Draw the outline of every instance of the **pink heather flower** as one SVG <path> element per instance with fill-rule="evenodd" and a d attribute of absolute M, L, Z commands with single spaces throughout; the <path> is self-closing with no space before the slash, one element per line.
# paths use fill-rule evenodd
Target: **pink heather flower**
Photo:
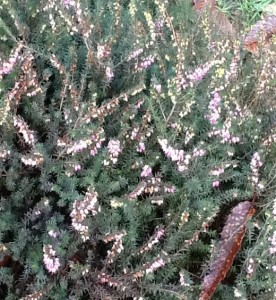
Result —
<path fill-rule="evenodd" d="M 218 92 L 214 92 L 213 98 L 209 104 L 209 107 L 208 108 L 212 111 L 217 109 L 221 101 L 221 98 Z"/>
<path fill-rule="evenodd" d="M 263 161 L 262 163 L 259 153 L 258 155 L 258 152 L 255 152 L 252 158 L 250 165 L 251 170 L 252 174 L 250 179 L 253 186 L 258 186 L 259 184 L 259 174 L 258 169 L 263 165 Z M 262 184 L 259 187 L 261 190 L 263 185 Z"/>
<path fill-rule="evenodd" d="M 165 155 L 173 161 L 177 162 L 178 170 L 179 172 L 183 172 L 187 170 L 188 170 L 189 165 L 191 158 L 192 158 L 190 154 L 184 155 L 184 151 L 175 149 L 172 147 L 168 145 L 168 143 L 167 139 L 162 139 L 164 140 L 159 139 L 158 141 Z"/>
<path fill-rule="evenodd" d="M 229 141 L 231 137 L 229 130 L 225 128 L 224 127 L 221 131 L 221 136 L 225 142 Z"/>
<path fill-rule="evenodd" d="M 14 118 L 14 125 L 22 135 L 25 142 L 31 146 L 33 146 L 35 142 L 34 132 L 31 130 L 29 128 L 26 122 L 18 117 L 16 115 Z"/>
<path fill-rule="evenodd" d="M 146 165 L 143 167 L 143 169 L 140 176 L 143 177 L 147 177 L 152 176 L 152 168 L 150 166 Z"/>
<path fill-rule="evenodd" d="M 160 240 L 159 239 L 165 234 L 165 230 L 163 228 L 159 228 L 156 233 L 156 237 L 155 235 L 156 239 Z"/>
<path fill-rule="evenodd" d="M 5 148 L 0 146 L 0 157 L 1 159 L 5 159 L 9 154 L 10 156 L 11 151 L 10 153 L 10 150 L 5 149 Z"/>
<path fill-rule="evenodd" d="M 218 176 L 224 173 L 224 168 L 217 168 L 215 169 L 210 171 L 210 175 L 217 176 Z"/>
<path fill-rule="evenodd" d="M 97 196 L 98 196 L 97 192 L 91 191 L 93 192 L 86 192 L 86 194 L 84 198 L 84 200 L 75 200 L 73 204 L 73 209 L 70 215 L 72 219 L 72 225 L 75 230 L 79 232 L 83 240 L 84 241 L 89 240 L 89 237 L 88 226 L 83 223 L 90 212 L 93 216 L 100 212 L 100 208 L 98 205 L 97 200 Z"/>
<path fill-rule="evenodd" d="M 161 32 L 161 28 L 162 29 L 164 25 L 164 21 L 163 18 L 160 17 L 155 21 L 154 26 L 156 32 Z"/>
<path fill-rule="evenodd" d="M 167 193 L 174 193 L 176 189 L 175 186 L 164 186 L 164 192 Z"/>
<path fill-rule="evenodd" d="M 120 145 L 120 141 L 118 140 L 110 140 L 108 144 L 109 153 L 112 155 L 116 156 L 121 152 Z"/>
<path fill-rule="evenodd" d="M 12 70 L 17 62 L 20 58 L 20 52 L 23 46 L 22 44 L 19 44 L 16 49 L 13 50 L 9 58 L 8 62 L 3 62 L 2 67 L 0 63 L 0 79 L 5 75 L 9 74 Z M 0 62 L 1 64 L 1 60 L 0 58 Z"/>
<path fill-rule="evenodd" d="M 201 157 L 205 155 L 206 153 L 206 151 L 202 149 L 195 148 L 193 151 L 193 157 Z"/>
<path fill-rule="evenodd" d="M 75 0 L 62 0 L 63 4 L 66 8 L 70 8 L 68 7 L 73 6 L 71 7 L 75 6 L 76 2 L 75 4 Z"/>
<path fill-rule="evenodd" d="M 110 155 L 110 158 L 113 163 L 116 163 L 118 159 L 119 154 L 122 152 L 121 146 L 120 145 L 120 141 L 118 140 L 110 140 L 107 147 Z"/>
<path fill-rule="evenodd" d="M 91 136 L 91 140 L 93 143 L 92 142 L 92 147 L 90 147 L 90 154 L 91 156 L 95 156 L 98 152 L 98 149 L 100 149 L 102 145 L 102 144 L 105 139 L 100 137 L 100 134 L 92 134 Z M 101 131 L 98 133 L 102 133 L 102 131 Z"/>
<path fill-rule="evenodd" d="M 247 274 L 250 275 L 254 272 L 254 261 L 251 257 L 249 260 L 249 264 L 247 268 Z"/>
<path fill-rule="evenodd" d="M 90 141 L 86 140 L 81 140 L 77 141 L 73 142 L 73 143 L 67 150 L 67 154 L 71 154 L 72 153 L 74 154 L 82 151 L 88 147 L 90 143 Z"/>
<path fill-rule="evenodd" d="M 235 144 L 240 142 L 240 138 L 238 137 L 232 137 L 231 140 L 231 142 Z"/>
<path fill-rule="evenodd" d="M 216 125 L 218 123 L 219 115 L 216 111 L 214 114 L 213 112 L 213 114 L 209 116 L 209 120 L 212 125 Z"/>
<path fill-rule="evenodd" d="M 161 84 L 154 84 L 153 86 L 155 90 L 158 94 L 160 94 L 162 89 Z"/>
<path fill-rule="evenodd" d="M 139 130 L 140 129 L 136 127 L 132 130 L 131 134 L 131 138 L 130 136 L 131 140 L 135 140 L 138 134 Z"/>
<path fill-rule="evenodd" d="M 50 236 L 56 238 L 58 236 L 58 232 L 53 230 L 50 230 L 48 233 Z"/>
<path fill-rule="evenodd" d="M 114 76 L 114 72 L 113 72 L 112 68 L 108 67 L 106 67 L 106 79 L 107 77 L 108 81 L 111 81 Z"/>
<path fill-rule="evenodd" d="M 77 164 L 78 165 L 74 165 L 74 170 L 77 172 L 81 170 L 81 165 Z"/>
<path fill-rule="evenodd" d="M 213 188 L 219 187 L 220 183 L 218 180 L 216 182 L 215 180 L 212 184 Z"/>
<path fill-rule="evenodd" d="M 228 128 L 224 125 L 222 129 L 218 130 L 212 130 L 208 135 L 209 137 L 216 136 L 220 136 L 222 138 L 221 142 L 222 144 L 229 143 L 233 143 L 235 144 L 240 142 L 240 139 L 241 138 L 232 136 Z"/>
<path fill-rule="evenodd" d="M 150 239 L 147 244 L 141 247 L 140 252 L 141 254 L 152 249 L 155 244 L 159 243 L 159 240 L 164 236 L 165 232 L 166 231 L 162 228 L 157 228 L 157 229 L 154 234 Z"/>
<path fill-rule="evenodd" d="M 185 286 L 186 285 L 185 282 L 184 274 L 180 272 L 179 274 L 180 276 L 180 284 L 181 286 Z"/>
<path fill-rule="evenodd" d="M 187 78 L 194 82 L 196 82 L 202 80 L 202 79 L 206 74 L 208 72 L 209 68 L 205 67 L 206 68 L 196 68 L 193 73 L 192 73 L 188 75 L 187 74 Z"/>
<path fill-rule="evenodd" d="M 98 152 L 98 150 L 99 149 L 95 148 L 90 150 L 90 154 L 91 156 L 95 156 Z"/>
<path fill-rule="evenodd" d="M 272 271 L 275 272 L 276 272 L 276 265 L 272 266 Z"/>
<path fill-rule="evenodd" d="M 186 78 L 186 79 L 184 78 L 182 79 L 180 84 L 182 89 L 186 89 L 188 87 L 193 87 L 194 84 L 202 80 L 206 75 L 212 67 L 212 66 L 216 64 L 216 61 L 210 61 L 212 62 L 208 62 L 202 66 L 198 67 L 192 72 L 188 74 L 186 73 L 184 74 Z"/>
<path fill-rule="evenodd" d="M 142 61 L 143 62 L 141 62 L 136 65 L 136 69 L 141 70 L 149 68 L 154 62 L 155 58 L 153 55 L 149 55 L 149 56 L 144 58 Z"/>
<path fill-rule="evenodd" d="M 178 170 L 179 172 L 183 172 L 187 170 L 187 167 L 183 164 L 178 164 Z"/>
<path fill-rule="evenodd" d="M 222 142 L 223 143 L 231 143 L 235 144 L 240 142 L 240 138 L 238 137 L 236 137 L 232 136 L 229 130 L 225 128 L 224 127 L 221 131 L 221 135 L 223 139 Z"/>
<path fill-rule="evenodd" d="M 46 268 L 50 273 L 56 273 L 58 270 L 60 266 L 59 257 L 58 259 L 55 255 L 56 253 L 53 249 L 52 245 L 44 245 L 43 248 L 43 261 Z"/>
<path fill-rule="evenodd" d="M 103 59 L 103 58 L 105 59 L 109 57 L 111 53 L 111 51 L 110 47 L 106 44 L 99 44 L 97 47 L 97 58 L 99 59 Z"/>
<path fill-rule="evenodd" d="M 139 100 L 135 105 L 136 110 L 137 109 L 140 109 L 144 102 L 144 100 Z"/>
<path fill-rule="evenodd" d="M 136 150 L 137 150 L 137 152 L 141 153 L 145 151 L 145 146 L 144 142 L 139 142 L 139 143 Z"/>
<path fill-rule="evenodd" d="M 167 263 L 161 258 L 160 258 L 156 260 L 146 269 L 146 274 L 152 273 L 159 268 L 165 265 Z"/>
<path fill-rule="evenodd" d="M 175 129 L 177 127 L 177 123 L 172 123 L 170 124 L 171 128 Z"/>
<path fill-rule="evenodd" d="M 141 48 L 138 49 L 130 53 L 128 57 L 128 61 L 131 61 L 129 60 L 133 59 L 137 57 L 142 53 L 143 53 L 144 50 Z"/>
<path fill-rule="evenodd" d="M 13 65 L 9 63 L 4 62 L 2 67 L 1 72 L 3 74 L 9 74 L 11 71 L 13 67 Z"/>
<path fill-rule="evenodd" d="M 219 107 L 221 100 L 219 93 L 215 92 L 213 96 L 213 98 L 210 102 L 208 107 L 209 111 L 210 112 L 208 116 L 207 116 L 209 120 L 212 125 L 216 125 L 220 116 L 220 112 Z"/>
<path fill-rule="evenodd" d="M 160 144 L 163 151 L 168 158 L 171 158 L 172 161 L 183 161 L 184 159 L 184 152 L 183 150 L 179 150 L 175 149 L 172 147 L 168 145 L 168 143 L 167 139 L 162 139 L 164 140 L 159 140 L 159 144 Z"/>
<path fill-rule="evenodd" d="M 260 158 L 260 154 L 259 156 L 258 152 L 255 152 L 252 158 L 251 162 L 250 166 L 251 164 L 251 169 L 253 172 L 258 168 L 262 166 L 263 164 Z"/>

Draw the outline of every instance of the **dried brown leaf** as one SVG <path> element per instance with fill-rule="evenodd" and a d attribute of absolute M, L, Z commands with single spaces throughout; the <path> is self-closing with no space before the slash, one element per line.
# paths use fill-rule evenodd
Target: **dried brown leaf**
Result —
<path fill-rule="evenodd" d="M 231 267 L 233 263 L 234 259 L 236 255 L 240 249 L 241 245 L 246 229 L 246 224 L 249 218 L 254 214 L 254 210 L 252 202 L 246 201 L 240 203 L 233 209 L 226 222 L 222 232 L 220 241 L 217 245 L 214 250 L 214 254 L 209 264 L 209 274 L 205 276 L 203 281 L 202 290 L 199 300 L 209 300 L 212 296 L 220 282 L 224 279 L 227 273 Z"/>
<path fill-rule="evenodd" d="M 193 4 L 196 10 L 200 10 L 204 9 L 208 7 L 212 9 L 215 9 L 216 4 L 216 0 L 193 0 Z"/>
<path fill-rule="evenodd" d="M 254 54 L 258 54 L 259 53 L 259 49 L 262 42 L 266 45 L 270 43 L 273 36 L 274 35 L 276 35 L 276 15 L 267 15 L 264 19 L 259 21 L 254 25 L 253 25 L 251 29 L 246 36 L 244 42 L 244 48 Z"/>

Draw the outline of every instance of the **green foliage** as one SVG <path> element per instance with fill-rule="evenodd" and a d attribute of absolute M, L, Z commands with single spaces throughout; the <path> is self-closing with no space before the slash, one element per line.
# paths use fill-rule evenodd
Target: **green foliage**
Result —
<path fill-rule="evenodd" d="M 105 0 L 89 1 L 33 1 L 4 1 L 0 5 L 0 286 L 0 299 L 197 299 L 200 291 L 202 279 L 214 245 L 218 240 L 227 215 L 233 206 L 256 195 L 256 213 L 249 225 L 243 246 L 226 280 L 218 287 L 213 299 L 232 299 L 240 292 L 246 300 L 274 290 L 276 261 L 273 246 L 273 232 L 276 228 L 275 179 L 275 108 L 272 67 L 275 60 L 275 44 L 261 57 L 250 56 L 242 47 L 241 36 L 231 40 L 221 35 L 211 23 L 207 13 L 196 14 L 188 1 L 109 1 Z M 248 273 L 250 263 L 254 273 Z"/>
<path fill-rule="evenodd" d="M 222 11 L 226 13 L 231 15 L 235 15 L 240 14 L 240 18 L 248 27 L 248 25 L 252 25 L 258 21 L 261 15 L 264 11 L 268 5 L 273 4 L 274 0 L 232 0 L 228 1 L 222 0 L 218 0 L 218 5 Z"/>

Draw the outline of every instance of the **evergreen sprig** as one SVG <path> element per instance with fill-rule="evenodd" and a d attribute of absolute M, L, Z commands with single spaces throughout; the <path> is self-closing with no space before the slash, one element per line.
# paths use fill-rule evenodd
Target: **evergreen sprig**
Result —
<path fill-rule="evenodd" d="M 223 36 L 207 11 L 195 12 L 189 1 L 105 1 L 68 0 L 12 1 L 3 0 L 0 6 L 0 285 L 0 298 L 7 299 L 195 299 L 199 297 L 205 268 L 231 209 L 256 195 L 256 214 L 248 224 L 243 243 L 228 277 L 217 289 L 213 299 L 253 298 L 275 291 L 276 257 L 275 242 L 276 217 L 275 190 L 275 103 L 274 99 L 275 77 L 270 71 L 275 61 L 275 44 L 268 45 L 262 56 L 255 56 L 243 49 L 242 36 Z"/>

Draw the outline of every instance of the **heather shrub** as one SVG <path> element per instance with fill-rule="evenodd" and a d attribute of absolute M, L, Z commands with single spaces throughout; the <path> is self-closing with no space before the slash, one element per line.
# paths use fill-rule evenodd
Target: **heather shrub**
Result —
<path fill-rule="evenodd" d="M 248 222 L 243 242 L 229 273 L 217 289 L 212 299 L 256 299 L 273 298 L 275 294 L 276 255 L 275 144 L 275 42 L 263 48 L 259 55 L 253 55 L 243 50 L 243 36 L 226 36 L 214 24 L 207 11 L 195 13 L 189 1 L 108 1 L 66 0 L 2 1 L 0 8 L 0 94 L 0 206 L 0 299 L 198 299 L 204 276 L 210 272 L 208 263 L 214 255 L 222 258 L 224 253 L 214 253 L 228 214 L 239 202 L 248 201 L 254 205 L 255 213 Z"/>

